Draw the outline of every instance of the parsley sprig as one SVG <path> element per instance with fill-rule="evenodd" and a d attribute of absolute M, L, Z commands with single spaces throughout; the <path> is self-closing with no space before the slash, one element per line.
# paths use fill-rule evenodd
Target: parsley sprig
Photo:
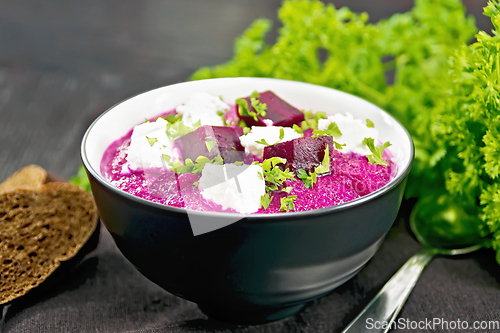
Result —
<path fill-rule="evenodd" d="M 279 143 L 283 140 L 285 135 L 284 132 L 284 128 L 281 128 L 280 131 L 279 140 L 276 142 L 272 144 L 270 144 L 264 139 L 258 140 L 260 141 L 255 141 L 256 143 L 261 144 L 267 146 L 275 145 L 275 144 Z"/>
<path fill-rule="evenodd" d="M 170 121 L 167 125 L 166 131 L 166 135 L 172 140 L 176 138 L 187 134 L 194 131 L 195 130 L 199 127 L 201 126 L 201 121 L 199 120 L 190 127 L 191 126 L 186 126 L 182 120 L 179 120 L 171 124 Z"/>
<path fill-rule="evenodd" d="M 372 155 L 367 155 L 368 160 L 371 164 L 375 164 L 385 166 L 387 166 L 387 162 L 382 159 L 383 152 L 387 147 L 391 146 L 390 142 L 388 141 L 384 143 L 385 144 L 379 146 L 375 146 L 373 138 L 366 138 L 363 140 L 363 144 L 369 148 L 372 153 Z"/>
<path fill-rule="evenodd" d="M 287 168 L 284 172 L 277 164 L 284 164 L 288 161 L 286 159 L 278 157 L 272 157 L 268 159 L 265 159 L 262 163 L 256 162 L 253 163 L 262 166 L 263 172 L 262 177 L 265 181 L 266 185 L 266 194 L 261 197 L 261 202 L 264 210 L 268 208 L 271 201 L 272 201 L 273 197 L 271 193 L 278 190 L 288 193 L 290 193 L 293 188 L 291 187 L 283 187 L 284 182 L 289 179 L 293 181 L 297 180 L 293 172 L 292 172 Z"/>
<path fill-rule="evenodd" d="M 199 156 L 194 162 L 188 158 L 184 161 L 184 164 L 180 162 L 172 162 L 170 155 L 163 154 L 162 157 L 164 161 L 168 164 L 173 171 L 179 174 L 191 173 L 194 174 L 200 174 L 207 163 L 218 165 L 223 165 L 223 160 L 220 154 L 219 154 L 212 159 L 210 159 L 204 156 Z"/>
<path fill-rule="evenodd" d="M 317 182 L 317 175 L 315 171 L 314 171 L 309 174 L 304 170 L 303 169 L 299 169 L 297 175 L 298 178 L 303 181 L 305 187 L 308 188 L 312 189 L 314 184 Z"/>
<path fill-rule="evenodd" d="M 257 116 L 265 117 L 266 115 L 267 105 L 264 103 L 260 103 L 259 99 L 259 94 L 256 90 L 250 95 L 250 99 L 251 105 L 255 111 L 250 111 L 247 101 L 243 98 L 239 98 L 234 101 L 238 106 L 238 112 L 240 116 L 245 117 L 252 117 L 255 121 L 259 121 L 258 120 Z"/>
<path fill-rule="evenodd" d="M 326 119 L 326 114 L 327 113 L 318 111 L 313 113 L 312 110 L 306 111 L 303 110 L 304 115 L 305 119 L 301 124 L 301 129 L 305 131 L 306 130 L 311 129 L 316 130 L 318 126 L 318 121 L 321 119 Z"/>
<path fill-rule="evenodd" d="M 280 200 L 280 211 L 286 211 L 295 210 L 295 205 L 294 203 L 297 197 L 296 195 L 289 195 L 291 196 L 283 197 Z"/>

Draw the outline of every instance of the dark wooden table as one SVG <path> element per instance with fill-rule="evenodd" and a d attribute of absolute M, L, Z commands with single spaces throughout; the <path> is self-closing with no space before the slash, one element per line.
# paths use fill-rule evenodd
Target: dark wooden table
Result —
<path fill-rule="evenodd" d="M 234 39 L 257 17 L 266 17 L 273 20 L 278 27 L 276 12 L 281 0 L 239 0 L 133 1 L 129 0 L 89 1 L 0 1 L 0 181 L 26 164 L 37 164 L 67 179 L 78 170 L 80 143 L 85 130 L 98 115 L 114 104 L 135 94 L 160 86 L 183 81 L 197 68 L 221 63 L 231 58 Z M 404 261 L 421 247 L 409 236 L 403 223 L 396 223 L 380 251 L 359 275 L 329 295 L 312 303 L 296 316 L 279 322 L 263 326 L 235 326 L 207 319 L 193 304 L 169 294 L 147 280 L 134 270 L 118 251 L 107 233 L 103 231 L 98 251 L 86 260 L 59 286 L 45 296 L 9 307 L 4 328 L 4 332 L 198 332 L 225 331 L 257 332 L 286 331 L 328 332 L 339 331 L 351 320 Z M 490 250 L 458 259 L 437 258 L 425 272 L 399 317 L 417 321 L 436 318 L 452 321 L 500 320 L 500 271 Z M 373 21 L 410 9 L 413 2 L 408 0 L 337 0 L 332 2 L 339 6 L 348 4 L 352 10 L 369 12 Z M 487 0 L 469 0 L 464 2 L 470 12 L 476 16 L 479 28 L 490 31 L 492 25 L 480 14 Z"/>

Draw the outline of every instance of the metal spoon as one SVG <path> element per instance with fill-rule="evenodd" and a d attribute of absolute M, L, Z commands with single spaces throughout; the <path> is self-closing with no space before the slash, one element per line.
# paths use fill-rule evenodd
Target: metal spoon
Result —
<path fill-rule="evenodd" d="M 483 247 L 485 243 L 484 239 L 478 234 L 474 235 L 458 235 L 464 237 L 454 237 L 457 242 L 466 241 L 466 246 L 462 247 L 456 246 L 458 243 L 454 242 L 455 248 L 450 248 L 450 238 L 444 240 L 438 235 L 433 234 L 427 230 L 427 233 L 422 232 L 425 222 L 419 215 L 419 206 L 417 203 L 410 216 L 410 227 L 417 239 L 424 247 L 423 249 L 411 257 L 393 276 L 384 286 L 374 298 L 350 324 L 342 331 L 343 333 L 366 332 L 387 332 L 395 325 L 392 325 L 403 306 L 424 269 L 435 255 L 442 255 L 451 256 L 470 253 Z M 451 213 L 443 210 L 441 215 L 452 219 L 457 217 Z M 373 329 L 368 329 L 367 323 L 383 323 L 383 325 L 370 325 Z M 460 226 L 454 230 L 464 230 Z M 446 247 L 441 246 L 444 243 L 448 243 Z"/>

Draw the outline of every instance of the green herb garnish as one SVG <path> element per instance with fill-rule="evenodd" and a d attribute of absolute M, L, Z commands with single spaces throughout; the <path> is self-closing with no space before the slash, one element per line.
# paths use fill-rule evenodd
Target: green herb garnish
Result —
<path fill-rule="evenodd" d="M 338 137 L 342 135 L 341 131 L 340 130 L 335 122 L 331 122 L 326 129 L 322 130 L 315 129 L 313 132 L 312 136 L 314 137 L 323 136 L 327 135 L 328 136 Z"/>
<path fill-rule="evenodd" d="M 324 157 L 321 163 L 318 167 L 315 168 L 315 173 L 322 175 L 321 174 L 329 173 L 330 171 L 330 164 L 329 147 L 330 146 L 326 145 L 326 149 L 323 151 L 325 152 Z"/>
<path fill-rule="evenodd" d="M 366 122 L 366 126 L 369 128 L 373 128 L 375 127 L 373 122 L 369 119 L 367 117 Z"/>
<path fill-rule="evenodd" d="M 271 194 L 267 193 L 263 196 L 261 196 L 261 202 L 262 206 L 264 209 L 265 210 L 268 208 L 273 198 L 274 197 L 269 195 Z"/>
<path fill-rule="evenodd" d="M 283 140 L 285 135 L 284 130 L 284 128 L 280 128 L 279 140 L 276 142 L 272 144 L 266 143 L 268 142 L 264 139 L 258 140 L 260 141 L 255 141 L 256 143 L 261 144 L 267 146 L 274 145 L 279 143 Z"/>
<path fill-rule="evenodd" d="M 299 134 L 303 137 L 303 132 L 302 128 L 297 125 L 298 124 L 293 124 L 292 128 Z"/>
<path fill-rule="evenodd" d="M 264 179 L 266 182 L 266 191 L 269 192 L 280 189 L 284 182 L 288 179 L 296 181 L 294 173 L 289 170 L 288 168 L 284 171 L 279 168 L 278 164 L 285 164 L 287 160 L 279 157 L 270 157 L 272 158 L 266 159 L 261 163 L 255 162 L 253 163 L 262 166 Z"/>
<path fill-rule="evenodd" d="M 157 138 L 150 138 L 146 136 L 147 139 L 150 146 L 152 146 L 158 141 Z"/>
<path fill-rule="evenodd" d="M 199 127 L 201 126 L 201 121 L 199 120 L 190 127 L 185 125 L 182 120 L 179 120 L 174 123 L 171 123 L 167 124 L 166 135 L 172 140 L 176 138 L 187 134 L 194 131 L 195 130 Z"/>
<path fill-rule="evenodd" d="M 168 122 L 168 123 L 172 124 L 177 122 L 183 119 L 181 115 L 174 112 L 173 112 L 161 117 L 162 118 Z"/>
<path fill-rule="evenodd" d="M 366 138 L 363 140 L 363 144 L 369 148 L 372 153 L 372 155 L 367 155 L 368 160 L 371 164 L 375 164 L 385 166 L 387 166 L 387 162 L 382 159 L 383 152 L 387 147 L 391 146 L 390 142 L 385 142 L 383 145 L 375 147 L 374 140 L 373 138 Z"/>
<path fill-rule="evenodd" d="M 295 210 L 295 205 L 294 203 L 297 197 L 296 195 L 289 195 L 291 196 L 283 197 L 280 201 L 281 205 L 279 210 L 282 211 L 286 211 Z"/>
<path fill-rule="evenodd" d="M 314 184 L 317 182 L 317 176 L 316 171 L 311 172 L 309 175 L 308 175 L 306 171 L 302 169 L 299 169 L 297 172 L 297 177 L 303 181 L 305 187 L 308 188 L 312 189 Z"/>
<path fill-rule="evenodd" d="M 200 174 L 207 163 L 218 165 L 223 165 L 223 161 L 221 155 L 219 154 L 212 159 L 210 159 L 204 156 L 200 156 L 193 162 L 190 158 L 185 159 L 184 164 L 180 162 L 171 162 L 171 158 L 169 155 L 163 154 L 162 157 L 164 161 L 168 164 L 173 171 L 179 174 L 189 173 L 196 174 Z"/>
<path fill-rule="evenodd" d="M 208 152 L 212 152 L 211 151 L 214 147 L 216 145 L 216 141 L 205 141 L 205 142 Z"/>
<path fill-rule="evenodd" d="M 255 90 L 250 96 L 251 104 L 255 111 L 250 111 L 247 101 L 243 98 L 239 98 L 234 101 L 238 106 L 238 112 L 240 116 L 245 117 L 252 117 L 256 121 L 258 121 L 258 116 L 264 117 L 266 115 L 267 105 L 264 103 L 260 103 L 258 99 L 259 95 Z"/>

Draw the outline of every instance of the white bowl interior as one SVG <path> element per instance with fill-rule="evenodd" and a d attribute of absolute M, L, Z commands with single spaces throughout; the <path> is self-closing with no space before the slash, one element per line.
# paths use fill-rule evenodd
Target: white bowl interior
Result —
<path fill-rule="evenodd" d="M 234 103 L 235 98 L 247 96 L 255 90 L 260 91 L 271 90 L 290 104 L 300 109 L 326 112 L 329 115 L 348 112 L 352 113 L 355 118 L 372 120 L 380 133 L 381 142 L 389 141 L 392 145 L 389 149 L 395 158 L 398 165 L 398 172 L 396 178 L 410 166 L 412 157 L 412 143 L 409 135 L 402 125 L 387 113 L 378 107 L 358 97 L 336 90 L 324 87 L 300 82 L 263 78 L 223 78 L 188 82 L 167 86 L 143 93 L 118 104 L 106 112 L 94 122 L 85 135 L 82 147 L 82 154 L 87 160 L 93 174 L 104 180 L 100 172 L 100 164 L 104 153 L 111 143 L 127 134 L 134 126 L 144 122 L 144 118 L 151 118 L 171 110 L 188 99 L 192 92 L 203 91 L 219 96 L 227 103 Z"/>

